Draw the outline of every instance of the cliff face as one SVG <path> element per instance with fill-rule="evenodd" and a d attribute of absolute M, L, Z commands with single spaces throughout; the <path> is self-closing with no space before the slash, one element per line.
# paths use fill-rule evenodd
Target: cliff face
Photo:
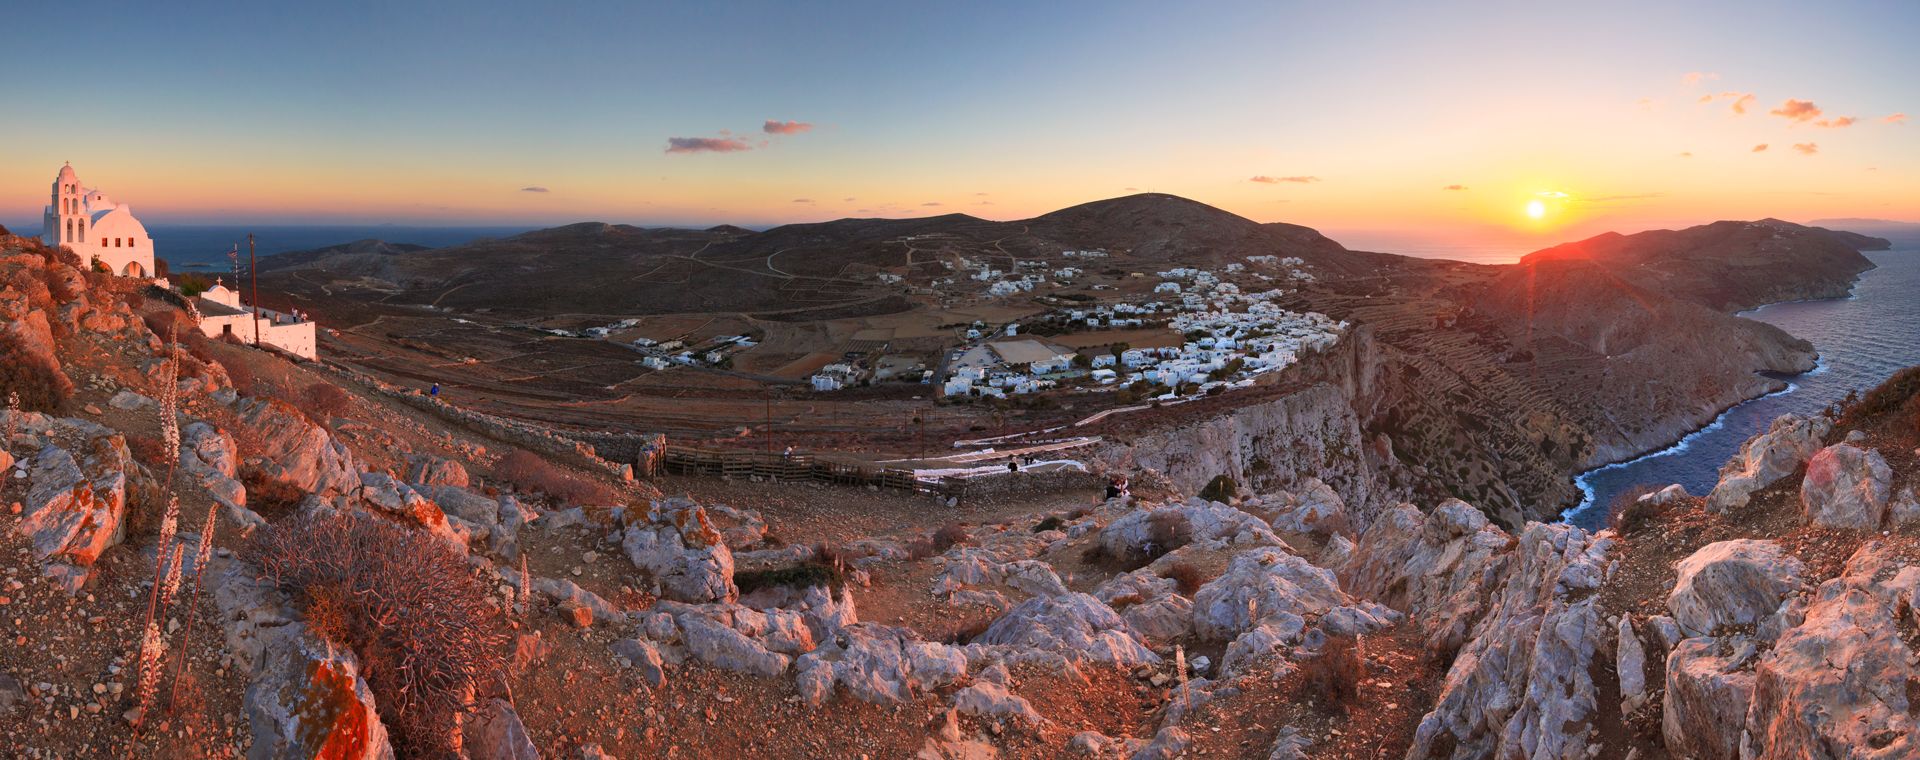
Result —
<path fill-rule="evenodd" d="M 1215 476 L 1226 475 L 1255 490 L 1273 490 L 1316 478 L 1329 484 L 1354 510 L 1368 517 L 1410 496 L 1413 476 L 1392 454 L 1392 441 L 1367 429 L 1375 411 L 1393 405 L 1382 382 L 1386 358 L 1366 328 L 1351 333 L 1334 348 L 1295 366 L 1289 379 L 1304 385 L 1301 390 L 1106 444 L 1096 457 L 1112 470 L 1147 469 L 1158 472 L 1183 491 L 1196 494 Z"/>

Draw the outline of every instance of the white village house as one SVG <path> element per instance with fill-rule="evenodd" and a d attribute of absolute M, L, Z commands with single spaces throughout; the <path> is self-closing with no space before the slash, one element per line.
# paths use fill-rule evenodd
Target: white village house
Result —
<path fill-rule="evenodd" d="M 152 242 L 144 226 L 132 213 L 129 205 L 116 203 L 98 189 L 85 188 L 70 165 L 63 165 L 53 183 L 50 203 L 45 207 L 42 241 L 50 247 L 65 247 L 72 250 L 85 265 L 97 261 L 119 276 L 154 277 L 154 252 Z"/>
<path fill-rule="evenodd" d="M 317 359 L 316 323 L 284 313 L 266 309 L 259 309 L 257 320 L 253 313 L 241 304 L 240 294 L 218 282 L 199 296 L 197 307 L 203 316 L 198 326 L 204 335 L 217 340 L 230 335 L 247 344 L 263 344 L 309 360 Z"/>

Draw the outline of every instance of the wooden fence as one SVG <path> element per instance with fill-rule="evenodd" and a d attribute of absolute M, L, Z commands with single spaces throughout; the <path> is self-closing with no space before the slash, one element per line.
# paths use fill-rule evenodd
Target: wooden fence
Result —
<path fill-rule="evenodd" d="M 652 458 L 661 471 L 680 474 L 697 474 L 790 481 L 808 480 L 839 485 L 859 486 L 866 485 L 949 496 L 960 496 L 966 482 L 964 478 L 942 478 L 936 481 L 924 481 L 917 478 L 912 470 L 886 467 L 854 459 L 797 452 L 791 454 L 744 450 L 710 449 L 664 445 Z"/>

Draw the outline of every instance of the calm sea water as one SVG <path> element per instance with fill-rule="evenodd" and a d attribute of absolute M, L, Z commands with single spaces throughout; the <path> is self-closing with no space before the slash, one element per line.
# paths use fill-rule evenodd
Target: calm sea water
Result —
<path fill-rule="evenodd" d="M 247 233 L 254 235 L 257 254 L 262 256 L 317 248 L 366 239 L 378 239 L 394 243 L 409 243 L 436 248 L 460 244 L 480 239 L 504 237 L 528 231 L 536 227 L 431 227 L 384 225 L 349 226 L 331 225 L 301 226 L 283 225 L 250 227 L 152 224 L 147 226 L 158 256 L 167 260 L 171 267 L 182 270 L 207 269 L 225 270 L 229 264 L 227 253 L 237 244 L 244 259 L 247 252 Z"/>
<path fill-rule="evenodd" d="M 1785 413 L 1813 414 L 1846 396 L 1849 391 L 1872 388 L 1902 368 L 1920 364 L 1920 246 L 1903 241 L 1897 250 L 1865 253 L 1879 267 L 1864 274 L 1848 299 L 1773 304 L 1741 314 L 1765 322 L 1812 342 L 1821 355 L 1819 366 L 1811 372 L 1786 378 L 1791 384 L 1789 389 L 1736 406 L 1706 427 L 1669 448 L 1631 461 L 1590 471 L 1577 479 L 1588 500 L 1564 516 L 1568 522 L 1591 529 L 1605 523 L 1605 507 L 1620 493 L 1637 485 L 1683 484 L 1691 494 L 1705 495 L 1717 481 L 1718 468 L 1751 436 L 1766 429 L 1774 418 Z"/>

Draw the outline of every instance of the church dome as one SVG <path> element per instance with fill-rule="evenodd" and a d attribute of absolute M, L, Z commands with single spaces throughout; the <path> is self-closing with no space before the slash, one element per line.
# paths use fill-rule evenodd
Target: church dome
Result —
<path fill-rule="evenodd" d="M 66 164 L 59 170 L 58 178 L 64 180 L 76 178 L 77 174 L 70 164 Z"/>

